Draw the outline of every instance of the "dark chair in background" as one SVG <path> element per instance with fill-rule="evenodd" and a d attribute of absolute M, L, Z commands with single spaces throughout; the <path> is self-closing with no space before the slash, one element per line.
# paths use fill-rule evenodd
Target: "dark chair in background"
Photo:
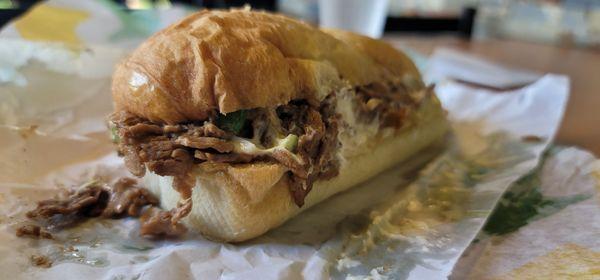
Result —
<path fill-rule="evenodd" d="M 417 33 L 431 34 L 434 33 L 454 33 L 461 37 L 470 39 L 472 34 L 474 22 L 476 14 L 476 8 L 468 7 L 463 9 L 462 14 L 455 16 L 425 17 L 417 16 L 388 17 L 386 22 L 385 29 L 386 32 Z"/>
<path fill-rule="evenodd" d="M 0 27 L 4 26 L 7 23 L 12 19 L 19 16 L 20 15 L 27 11 L 31 6 L 40 1 L 41 0 L 21 0 L 17 1 L 12 1 L 16 4 L 16 8 L 8 9 L 0 9 Z"/>
<path fill-rule="evenodd" d="M 174 2 L 189 4 L 200 7 L 215 9 L 221 9 L 233 7 L 240 7 L 246 4 L 250 4 L 252 8 L 256 9 L 272 11 L 276 11 L 277 5 L 276 0 L 255 1 L 251 0 L 204 0 L 175 0 Z"/>

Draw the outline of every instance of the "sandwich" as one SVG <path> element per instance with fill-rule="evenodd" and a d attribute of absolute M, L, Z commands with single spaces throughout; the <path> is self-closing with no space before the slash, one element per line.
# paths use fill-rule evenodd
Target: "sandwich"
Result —
<path fill-rule="evenodd" d="M 132 174 L 143 178 L 144 185 L 160 200 L 161 211 L 148 211 L 142 217 L 141 233 L 149 235 L 169 235 L 186 227 L 211 239 L 228 242 L 239 242 L 259 236 L 319 202 L 356 185 L 442 141 L 448 129 L 445 113 L 431 87 L 424 84 L 416 67 L 406 55 L 382 41 L 339 30 L 320 29 L 285 16 L 247 10 L 203 11 L 193 14 L 153 35 L 117 66 L 113 78 L 112 89 L 115 111 L 109 118 L 113 137 L 128 169 Z"/>

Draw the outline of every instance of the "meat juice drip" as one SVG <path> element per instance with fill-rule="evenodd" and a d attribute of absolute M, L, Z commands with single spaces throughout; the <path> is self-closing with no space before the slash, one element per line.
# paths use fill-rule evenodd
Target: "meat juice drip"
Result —
<path fill-rule="evenodd" d="M 152 208 L 145 212 L 140 219 L 140 235 L 153 237 L 158 236 L 179 236 L 184 234 L 187 232 L 187 228 L 181 223 L 181 219 L 187 216 L 191 211 L 193 204 L 191 195 L 194 184 L 194 180 L 189 175 L 189 171 L 187 170 L 183 175 L 175 176 L 173 182 L 173 186 L 176 191 L 180 193 L 181 198 L 176 207 L 168 211 L 156 208 Z"/>
<path fill-rule="evenodd" d="M 146 189 L 136 185 L 136 180 L 129 178 L 121 178 L 111 186 L 95 181 L 90 182 L 72 191 L 65 197 L 40 201 L 35 209 L 25 215 L 37 224 L 26 224 L 17 229 L 16 234 L 20 237 L 27 237 L 53 239 L 51 231 L 71 227 L 93 217 L 109 218 L 140 217 L 141 225 L 141 235 L 153 237 L 160 236 L 168 236 L 173 237 L 178 236 L 186 232 L 185 227 L 179 221 L 191 211 L 191 186 L 189 180 L 182 180 L 179 185 L 184 198 L 179 206 L 167 212 L 158 208 L 159 200 Z"/>

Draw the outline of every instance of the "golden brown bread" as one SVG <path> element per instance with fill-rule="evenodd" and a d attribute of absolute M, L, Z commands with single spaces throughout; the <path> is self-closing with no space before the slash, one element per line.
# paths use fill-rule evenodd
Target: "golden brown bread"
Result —
<path fill-rule="evenodd" d="M 369 57 L 369 59 L 376 63 L 377 67 L 384 69 L 393 75 L 391 77 L 401 77 L 407 74 L 411 75 L 416 79 L 421 79 L 420 75 L 418 70 L 410 58 L 390 45 L 380 40 L 378 40 L 347 31 L 332 29 L 323 29 L 323 31 L 331 35 L 341 41 L 356 49 L 360 52 Z"/>
<path fill-rule="evenodd" d="M 118 66 L 113 77 L 112 92 L 116 110 L 126 110 L 155 122 L 175 123 L 194 120 L 204 120 L 216 109 L 222 114 L 244 109 L 263 107 L 271 107 L 288 103 L 291 99 L 307 99 L 317 103 L 327 94 L 349 84 L 353 86 L 392 80 L 408 73 L 419 79 L 418 72 L 411 61 L 404 55 L 383 42 L 347 32 L 332 30 L 322 31 L 308 24 L 279 15 L 245 10 L 226 11 L 202 11 L 189 16 L 152 36 Z"/>

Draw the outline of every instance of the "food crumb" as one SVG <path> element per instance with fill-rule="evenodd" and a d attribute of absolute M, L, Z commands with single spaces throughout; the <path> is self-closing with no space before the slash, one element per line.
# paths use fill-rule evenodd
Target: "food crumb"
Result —
<path fill-rule="evenodd" d="M 24 236 L 36 238 L 53 239 L 53 238 L 52 234 L 38 226 L 29 224 L 30 225 L 24 225 L 17 228 L 16 232 L 16 236 L 19 237 L 24 237 Z"/>
<path fill-rule="evenodd" d="M 20 135 L 22 139 L 26 139 L 32 135 L 36 133 L 36 131 L 39 126 L 34 124 L 35 125 L 30 125 L 26 127 L 19 127 L 18 129 L 19 135 Z"/>
<path fill-rule="evenodd" d="M 416 212 L 422 210 L 422 206 L 420 202 L 416 200 L 412 200 L 408 202 L 407 209 L 411 212 Z"/>
<path fill-rule="evenodd" d="M 539 143 L 544 141 L 544 139 L 542 137 L 534 135 L 526 135 L 521 138 L 522 141 L 526 142 L 535 143 Z"/>
<path fill-rule="evenodd" d="M 52 262 L 47 256 L 41 255 L 32 255 L 30 258 L 32 265 L 39 267 L 48 268 L 52 266 Z"/>

